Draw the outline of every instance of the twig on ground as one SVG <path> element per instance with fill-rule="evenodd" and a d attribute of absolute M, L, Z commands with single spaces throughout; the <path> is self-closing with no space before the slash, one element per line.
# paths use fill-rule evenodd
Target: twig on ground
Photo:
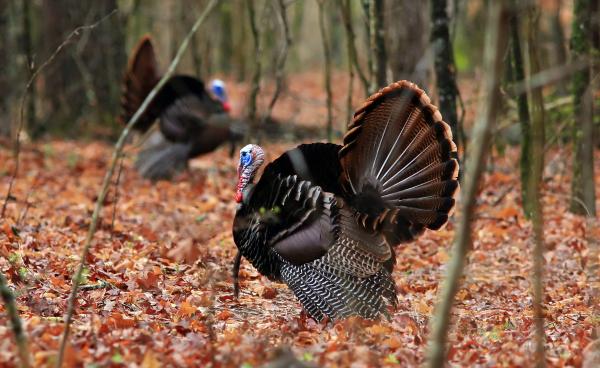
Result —
<path fill-rule="evenodd" d="M 160 90 L 174 73 L 175 69 L 188 45 L 192 36 L 217 4 L 217 0 L 211 0 L 208 4 L 204 11 L 196 21 L 182 42 L 175 56 L 166 72 L 160 80 L 147 96 L 139 108 L 124 128 L 116 144 L 108 169 L 106 173 L 97 199 L 89 228 L 84 244 L 79 265 L 72 279 L 73 285 L 68 301 L 68 306 L 65 319 L 65 327 L 60 346 L 58 358 L 56 362 L 56 367 L 60 368 L 63 362 L 75 305 L 76 296 L 92 241 L 94 235 L 97 227 L 102 205 L 106 196 L 110 182 L 115 170 L 117 161 L 121 153 L 126 140 L 132 128 L 137 122 Z"/>
<path fill-rule="evenodd" d="M 109 287 L 116 288 L 113 284 L 107 281 L 103 280 L 102 280 L 95 284 L 91 284 L 81 285 L 80 288 L 81 291 L 97 290 Z"/>
<path fill-rule="evenodd" d="M 493 201 L 491 205 L 494 207 L 499 205 L 508 193 L 512 191 L 514 187 L 514 184 L 510 184 L 503 189 L 494 201 Z"/>

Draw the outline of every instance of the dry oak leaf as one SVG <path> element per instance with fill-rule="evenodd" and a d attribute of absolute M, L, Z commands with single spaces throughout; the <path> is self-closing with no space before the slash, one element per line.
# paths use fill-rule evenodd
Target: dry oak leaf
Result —
<path fill-rule="evenodd" d="M 159 368 L 163 365 L 157 360 L 155 355 L 151 350 L 147 350 L 145 354 L 142 362 L 141 365 L 142 368 Z"/>
<path fill-rule="evenodd" d="M 156 267 L 151 268 L 153 269 L 146 270 L 142 273 L 142 277 L 138 277 L 135 281 L 143 290 L 157 289 L 158 287 L 159 276 L 162 272 Z"/>
<path fill-rule="evenodd" d="M 270 287 L 265 286 L 262 291 L 261 296 L 262 298 L 267 299 L 274 299 L 278 294 L 278 293 L 277 289 Z"/>
<path fill-rule="evenodd" d="M 191 238 L 187 238 L 182 240 L 177 243 L 176 247 L 169 251 L 167 255 L 171 259 L 188 264 L 193 264 L 197 261 L 201 254 L 199 247 L 197 246 Z"/>
<path fill-rule="evenodd" d="M 137 324 L 135 320 L 133 319 L 127 318 L 125 317 L 121 314 L 117 312 L 113 312 L 109 318 L 109 320 L 108 324 L 110 327 L 119 329 L 132 328 L 136 326 Z"/>
<path fill-rule="evenodd" d="M 177 313 L 180 317 L 188 317 L 194 314 L 197 310 L 197 308 L 186 301 L 185 301 L 183 302 L 182 302 Z"/>

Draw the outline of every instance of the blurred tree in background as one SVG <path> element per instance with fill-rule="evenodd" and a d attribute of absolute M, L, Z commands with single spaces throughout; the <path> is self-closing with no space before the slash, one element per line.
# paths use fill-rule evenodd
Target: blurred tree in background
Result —
<path fill-rule="evenodd" d="M 115 13 L 92 29 L 84 30 L 68 44 L 37 78 L 31 89 L 25 108 L 26 131 L 32 139 L 49 136 L 80 137 L 113 137 L 119 128 L 115 121 L 119 108 L 120 83 L 129 50 L 143 34 L 151 34 L 156 42 L 161 65 L 165 66 L 196 16 L 206 6 L 206 1 L 146 0 L 38 0 L 32 1 L 0 0 L 0 41 L 7 51 L 0 54 L 0 86 L 4 92 L 0 107 L 0 134 L 7 136 L 18 119 L 19 102 L 28 79 L 76 27 L 96 22 L 117 9 Z M 463 130 L 467 141 L 475 102 L 473 98 L 483 72 L 480 68 L 486 2 L 482 0 L 415 1 L 395 0 L 325 2 L 324 9 L 331 55 L 333 95 L 348 94 L 348 105 L 355 105 L 368 90 L 399 79 L 411 80 L 427 90 L 434 101 L 442 106 L 440 97 L 449 93 L 435 87 L 448 76 L 434 68 L 436 56 L 433 39 L 434 14 L 444 14 L 450 48 L 445 49 L 444 54 L 452 59 L 459 92 L 465 95 L 464 101 L 457 101 L 455 117 L 445 111 L 445 116 Z M 260 60 L 262 67 L 259 84 L 259 98 L 271 98 L 281 47 L 281 26 L 277 3 L 265 0 L 227 0 L 221 2 L 194 39 L 179 68 L 181 72 L 207 79 L 217 76 L 233 83 L 246 100 L 256 63 L 247 3 L 251 1 L 255 10 L 261 45 Z M 317 2 L 313 0 L 284 1 L 293 45 L 285 62 L 282 95 L 288 93 L 288 80 L 297 74 L 311 72 L 324 91 L 322 38 L 319 33 Z M 540 0 L 532 2 L 540 9 L 539 36 L 540 69 L 544 70 L 569 65 L 573 59 L 567 43 L 572 36 L 573 0 Z M 544 85 L 543 93 L 547 111 L 546 127 L 549 144 L 564 144 L 573 138 L 568 129 L 574 122 L 572 92 L 568 87 L 571 73 L 559 71 L 561 77 Z M 516 96 L 509 91 L 504 96 L 506 122 L 499 126 L 495 139 L 496 147 L 520 143 Z M 342 134 L 347 118 L 339 110 L 350 111 L 346 106 L 333 106 L 334 128 Z M 348 65 L 352 65 L 353 85 L 360 93 L 350 93 L 346 82 L 340 84 L 336 77 L 338 71 L 348 75 Z M 265 114 L 266 104 L 259 101 L 257 115 Z M 248 114 L 247 101 L 241 101 L 241 115 Z M 348 50 L 350 29 L 356 51 Z M 327 116 L 316 117 L 325 127 Z M 325 107 L 326 102 L 323 94 L 318 103 Z M 349 14 L 349 29 L 344 14 Z M 510 83 L 519 84 L 514 77 Z"/>

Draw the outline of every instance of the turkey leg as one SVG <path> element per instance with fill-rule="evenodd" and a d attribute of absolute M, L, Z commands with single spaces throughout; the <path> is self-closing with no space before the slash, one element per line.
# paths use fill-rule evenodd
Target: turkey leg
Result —
<path fill-rule="evenodd" d="M 234 264 L 232 269 L 233 275 L 233 282 L 234 296 L 236 300 L 238 299 L 239 295 L 239 270 L 241 262 L 241 258 L 242 256 L 240 251 L 238 249 L 238 251 L 234 259 Z"/>

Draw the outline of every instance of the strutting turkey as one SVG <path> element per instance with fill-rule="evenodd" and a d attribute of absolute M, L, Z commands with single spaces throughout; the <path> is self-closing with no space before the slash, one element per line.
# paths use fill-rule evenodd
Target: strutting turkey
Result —
<path fill-rule="evenodd" d="M 144 177 L 154 180 L 171 178 L 174 174 L 186 168 L 188 160 L 202 154 L 211 152 L 224 142 L 230 142 L 232 156 L 236 141 L 242 139 L 245 129 L 244 125 L 231 119 L 228 114 L 229 106 L 224 85 L 222 81 L 212 81 L 210 93 L 206 90 L 203 82 L 196 78 L 184 75 L 175 75 L 169 79 L 159 91 L 146 111 L 134 126 L 134 130 L 144 133 L 151 128 L 155 120 L 159 118 L 159 131 L 150 137 L 137 159 L 136 167 Z M 145 35 L 134 49 L 126 71 L 123 88 L 121 121 L 126 122 L 133 116 L 143 101 L 160 79 L 161 75 L 151 38 Z"/>
<path fill-rule="evenodd" d="M 248 259 L 259 272 L 273 280 L 287 283 L 310 316 L 319 321 L 326 318 L 333 320 L 355 315 L 371 319 L 387 315 L 388 306 L 395 307 L 397 300 L 394 280 L 391 275 L 395 261 L 393 246 L 414 239 L 426 229 L 437 230 L 445 224 L 455 205 L 454 197 L 458 190 L 456 150 L 449 127 L 423 91 L 410 82 L 400 81 L 382 89 L 369 98 L 355 114 L 341 145 L 322 143 L 304 144 L 287 152 L 266 166 L 258 182 L 253 184 L 254 177 L 264 161 L 264 152 L 259 146 L 250 144 L 241 149 L 236 196 L 238 207 L 233 226 L 233 237 L 238 249 L 234 265 L 234 288 L 237 295 L 239 265 L 242 256 Z"/>

